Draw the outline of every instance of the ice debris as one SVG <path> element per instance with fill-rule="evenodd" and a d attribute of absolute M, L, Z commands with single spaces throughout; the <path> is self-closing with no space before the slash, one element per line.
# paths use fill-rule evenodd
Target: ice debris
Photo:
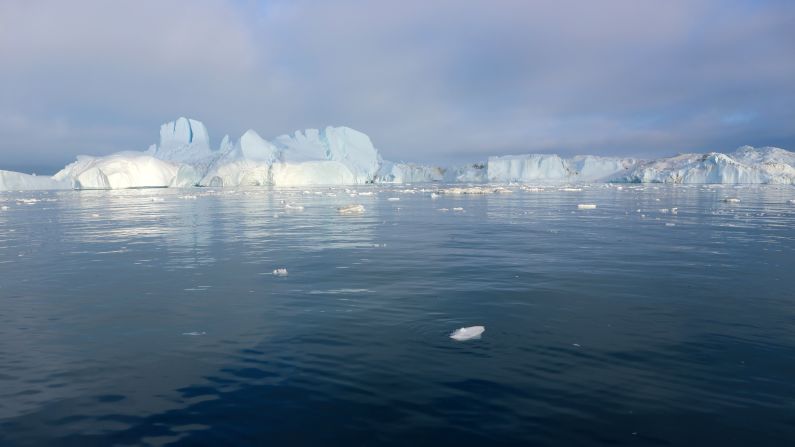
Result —
<path fill-rule="evenodd" d="M 344 206 L 338 208 L 338 212 L 341 214 L 359 214 L 364 213 L 365 209 L 364 205 L 358 204 L 352 204 Z"/>
<path fill-rule="evenodd" d="M 577 207 L 579 209 L 596 209 L 598 205 L 594 204 L 578 204 Z"/>
<path fill-rule="evenodd" d="M 470 327 L 463 327 L 456 330 L 450 334 L 450 338 L 451 338 L 457 341 L 463 341 L 480 338 L 485 330 L 485 326 L 472 326 Z"/>
<path fill-rule="evenodd" d="M 273 270 L 272 274 L 275 276 L 288 276 L 288 272 L 286 268 L 278 268 L 274 270 Z"/>

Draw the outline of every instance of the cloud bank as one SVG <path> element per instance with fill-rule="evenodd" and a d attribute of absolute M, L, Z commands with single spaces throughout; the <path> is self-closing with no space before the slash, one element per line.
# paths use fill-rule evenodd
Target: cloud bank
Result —
<path fill-rule="evenodd" d="M 104 154 L 127 149 L 143 150 L 157 139 L 158 124 L 184 114 L 206 122 L 215 145 L 226 132 L 236 137 L 251 127 L 267 138 L 302 128 L 347 125 L 368 133 L 387 159 L 432 162 L 479 160 L 490 154 L 544 152 L 658 156 L 684 151 L 731 150 L 743 144 L 795 147 L 795 3 L 786 1 L 734 1 L 702 0 L 650 2 L 632 0 L 584 1 L 438 1 L 434 2 L 296 1 L 30 1 L 6 0 L 0 6 L 0 168 L 51 171 L 71 160 L 76 153 Z"/>

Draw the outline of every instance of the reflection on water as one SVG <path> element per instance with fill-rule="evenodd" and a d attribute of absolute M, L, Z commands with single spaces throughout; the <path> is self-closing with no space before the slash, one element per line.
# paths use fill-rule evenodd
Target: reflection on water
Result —
<path fill-rule="evenodd" d="M 295 189 L 160 189 L 0 194 L 0 259 L 0 444 L 307 444 L 659 444 L 788 445 L 795 435 L 790 415 L 795 399 L 791 378 L 795 355 L 792 261 L 795 248 L 795 188 L 785 186 L 641 185 L 584 185 L 579 192 L 543 184 L 535 189 L 511 186 L 512 193 L 431 197 L 429 186 Z M 488 328 L 481 340 L 458 344 L 447 337 L 453 329 L 475 323 Z M 363 203 L 363 215 L 339 215 L 338 206 Z M 286 278 L 271 275 L 278 266 L 290 270 Z M 578 203 L 598 204 L 594 210 L 577 210 Z"/>

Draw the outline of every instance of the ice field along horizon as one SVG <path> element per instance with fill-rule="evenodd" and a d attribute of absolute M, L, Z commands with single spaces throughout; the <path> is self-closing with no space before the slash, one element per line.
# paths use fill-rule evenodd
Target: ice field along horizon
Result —
<path fill-rule="evenodd" d="M 529 445 L 790 445 L 795 437 L 795 333 L 795 275 L 795 187 L 788 185 L 706 185 L 612 184 L 479 186 L 475 191 L 460 185 L 421 184 L 283 188 L 176 188 L 97 191 L 13 191 L 0 193 L 0 445 Z M 450 337 L 458 328 L 483 325 L 481 337 L 460 342 Z M 340 207 L 362 205 L 361 210 L 341 214 Z"/>

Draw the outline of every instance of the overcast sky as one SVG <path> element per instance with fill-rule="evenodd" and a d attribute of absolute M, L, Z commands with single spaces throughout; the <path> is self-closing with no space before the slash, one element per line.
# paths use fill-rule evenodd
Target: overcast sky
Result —
<path fill-rule="evenodd" d="M 484 159 L 488 155 L 538 152 L 583 153 L 653 157 L 688 151 L 730 151 L 741 145 L 774 145 L 795 150 L 795 1 L 670 0 L 582 1 L 328 1 L 68 1 L 2 0 L 0 12 L 0 169 L 53 171 L 80 154 L 105 154 L 121 150 L 142 150 L 158 140 L 160 123 L 185 115 L 205 122 L 214 147 L 227 132 L 237 139 L 249 127 L 267 138 L 309 127 L 347 125 L 369 134 L 386 159 L 443 163 Z"/>

